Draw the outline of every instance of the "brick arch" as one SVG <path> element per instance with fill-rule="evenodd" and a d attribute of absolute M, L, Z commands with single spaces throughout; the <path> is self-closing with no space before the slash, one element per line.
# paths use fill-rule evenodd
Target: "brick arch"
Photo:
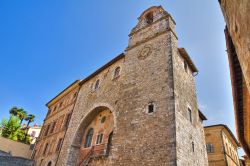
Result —
<path fill-rule="evenodd" d="M 106 110 L 109 110 L 112 114 L 114 126 L 113 124 L 113 132 L 115 132 L 116 126 L 116 120 L 114 112 L 110 109 L 112 107 L 108 106 L 103 106 L 103 105 L 101 106 L 94 106 L 93 109 L 89 109 L 92 110 L 88 112 L 83 118 L 77 129 L 74 137 L 68 154 L 67 165 L 75 165 L 78 160 L 78 156 L 80 155 L 80 149 L 82 146 L 82 141 L 84 136 L 88 129 L 87 128 L 94 119 L 102 112 Z"/>
<path fill-rule="evenodd" d="M 138 19 L 141 20 L 145 18 L 149 13 L 155 13 L 153 12 L 158 11 L 163 12 L 164 11 L 162 7 L 160 6 L 153 6 L 149 8 L 142 13 Z"/>

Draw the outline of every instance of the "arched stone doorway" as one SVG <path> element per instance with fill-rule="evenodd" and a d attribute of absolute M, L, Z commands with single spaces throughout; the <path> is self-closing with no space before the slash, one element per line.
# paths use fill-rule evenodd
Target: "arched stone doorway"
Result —
<path fill-rule="evenodd" d="M 98 156 L 102 157 L 106 157 L 110 154 L 112 147 L 111 149 L 112 142 L 111 144 L 114 127 L 114 117 L 112 112 L 109 108 L 105 107 L 101 106 L 103 107 L 98 107 L 92 110 L 83 120 L 77 131 L 72 145 L 69 153 L 69 157 L 67 163 L 69 165 L 83 165 L 93 156 L 98 157 Z"/>

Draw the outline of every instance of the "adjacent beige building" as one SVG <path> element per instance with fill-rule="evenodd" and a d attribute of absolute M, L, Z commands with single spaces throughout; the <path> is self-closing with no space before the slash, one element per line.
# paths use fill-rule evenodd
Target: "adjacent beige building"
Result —
<path fill-rule="evenodd" d="M 206 145 L 208 157 L 209 166 L 240 166 L 240 163 L 237 151 L 239 147 L 239 143 L 230 130 L 226 125 L 218 124 L 220 125 L 206 126 L 205 129 L 205 133 Z"/>
<path fill-rule="evenodd" d="M 32 126 L 29 126 L 28 131 L 28 135 L 30 136 L 31 140 L 31 144 L 35 144 L 37 138 L 38 138 L 42 128 L 42 126 L 36 125 Z"/>

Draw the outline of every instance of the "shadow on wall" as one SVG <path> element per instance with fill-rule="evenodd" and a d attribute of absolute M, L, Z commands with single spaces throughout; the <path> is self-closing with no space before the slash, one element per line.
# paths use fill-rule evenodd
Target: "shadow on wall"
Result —
<path fill-rule="evenodd" d="M 32 160 L 20 157 L 6 156 L 0 156 L 0 165 L 3 166 L 21 166 L 19 165 L 26 166 L 32 166 L 34 165 L 34 161 L 32 161 Z"/>

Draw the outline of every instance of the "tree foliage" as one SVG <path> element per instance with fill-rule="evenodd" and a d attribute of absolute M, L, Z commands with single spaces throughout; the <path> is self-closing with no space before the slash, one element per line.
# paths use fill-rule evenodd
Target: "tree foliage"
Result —
<path fill-rule="evenodd" d="M 0 124 L 1 133 L 0 133 L 2 137 L 8 138 L 12 140 L 22 142 L 28 144 L 30 144 L 31 139 L 29 135 L 28 137 L 27 134 L 30 123 L 34 122 L 35 118 L 35 115 L 31 114 L 27 115 L 27 112 L 23 109 L 15 106 L 11 108 L 9 112 L 10 114 L 9 120 L 3 119 Z M 22 128 L 22 124 L 23 120 L 26 120 L 27 122 L 27 126 L 24 128 Z"/>
<path fill-rule="evenodd" d="M 2 136 L 16 141 L 18 140 L 18 136 L 17 136 L 21 128 L 20 120 L 19 118 L 12 115 L 11 115 L 9 119 L 10 120 L 3 119 L 1 123 L 2 132 L 1 134 Z"/>

